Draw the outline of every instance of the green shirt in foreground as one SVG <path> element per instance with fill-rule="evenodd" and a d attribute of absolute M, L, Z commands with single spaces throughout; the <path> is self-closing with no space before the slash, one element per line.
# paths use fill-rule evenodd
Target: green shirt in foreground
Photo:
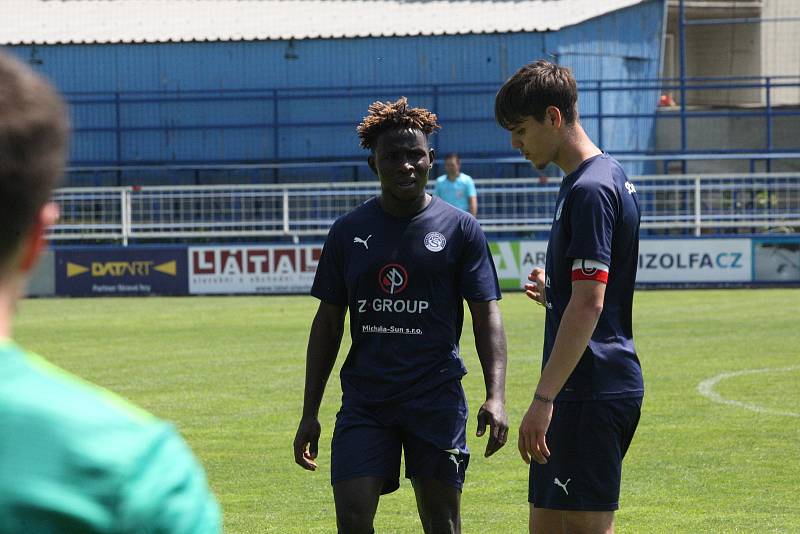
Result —
<path fill-rule="evenodd" d="M 218 504 L 209 490 L 204 472 L 188 447 L 171 425 L 158 419 L 105 390 L 82 381 L 35 355 L 25 353 L 11 342 L 0 340 L 0 533 L 66 534 L 121 533 L 152 534 L 215 534 L 221 532 L 221 518 Z"/>

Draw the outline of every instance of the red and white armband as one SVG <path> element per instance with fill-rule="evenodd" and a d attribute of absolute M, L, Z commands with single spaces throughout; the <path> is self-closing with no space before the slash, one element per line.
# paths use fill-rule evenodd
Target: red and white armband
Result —
<path fill-rule="evenodd" d="M 609 266 L 601 262 L 595 260 L 575 259 L 572 265 L 571 281 L 582 280 L 592 280 L 608 284 Z"/>

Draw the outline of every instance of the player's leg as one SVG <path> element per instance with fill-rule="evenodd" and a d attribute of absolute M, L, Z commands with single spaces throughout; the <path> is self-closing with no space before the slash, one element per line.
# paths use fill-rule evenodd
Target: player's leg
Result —
<path fill-rule="evenodd" d="M 334 484 L 333 488 L 338 532 L 342 534 L 370 534 L 374 532 L 373 523 L 379 500 L 385 479 L 377 477 L 359 477 Z"/>
<path fill-rule="evenodd" d="M 530 505 L 529 530 L 531 534 L 613 534 L 613 528 L 614 512 L 592 512 L 568 511 L 539 508 Z"/>
<path fill-rule="evenodd" d="M 570 511 L 564 511 L 564 530 L 565 534 L 613 534 L 614 530 L 614 511 L 596 512 Z"/>
<path fill-rule="evenodd" d="M 460 509 L 461 493 L 469 460 L 469 452 L 466 446 L 466 426 L 468 414 L 465 396 L 459 380 L 453 380 L 407 402 L 403 405 L 404 420 L 402 437 L 406 464 L 406 476 L 411 479 L 415 492 L 419 514 L 426 534 L 455 534 L 461 532 Z"/>
<path fill-rule="evenodd" d="M 457 488 L 433 478 L 418 478 L 412 478 L 412 483 L 415 493 L 418 510 L 425 534 L 461 534 L 460 505 L 461 491 Z"/>
<path fill-rule="evenodd" d="M 605 534 L 613 532 L 613 513 L 618 507 L 622 460 L 634 434 L 638 422 L 641 403 L 641 399 L 623 399 L 611 401 L 567 402 L 556 403 L 547 438 L 551 454 L 547 464 L 541 465 L 533 463 L 531 467 L 529 500 L 532 504 L 529 532 L 538 534 L 552 531 L 562 525 L 556 532 L 583 534 Z"/>
<path fill-rule="evenodd" d="M 333 487 L 338 529 L 341 534 L 370 534 L 373 530 L 373 523 L 380 495 L 396 490 L 399 486 L 401 444 L 399 432 L 391 426 L 391 422 L 381 410 L 362 404 L 346 402 L 338 413 L 331 446 L 331 479 Z"/>
<path fill-rule="evenodd" d="M 564 534 L 564 518 L 562 510 L 557 510 L 535 507 L 531 502 L 530 506 L 529 523 L 529 530 L 530 534 Z"/>

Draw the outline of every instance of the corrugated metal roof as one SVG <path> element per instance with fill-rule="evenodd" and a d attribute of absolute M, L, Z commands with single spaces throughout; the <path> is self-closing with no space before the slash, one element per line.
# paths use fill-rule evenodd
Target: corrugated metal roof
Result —
<path fill-rule="evenodd" d="M 132 43 L 153 42 L 272 40 L 431 35 L 552 31 L 639 3 L 644 0 L 300 0 L 1 0 L 0 5 L 0 44 Z"/>

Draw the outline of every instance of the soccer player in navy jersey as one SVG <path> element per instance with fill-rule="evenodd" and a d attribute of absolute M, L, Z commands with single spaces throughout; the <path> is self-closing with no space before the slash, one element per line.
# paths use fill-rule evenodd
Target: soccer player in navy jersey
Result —
<path fill-rule="evenodd" d="M 570 70 L 542 60 L 524 66 L 500 88 L 494 104 L 497 122 L 511 132 L 511 142 L 538 170 L 553 162 L 565 173 L 557 200 L 547 251 L 545 270 L 533 269 L 526 287 L 527 296 L 546 307 L 545 332 L 542 370 L 531 404 L 520 425 L 518 447 L 524 462 L 531 464 L 529 487 L 531 533 L 613 533 L 614 510 L 618 509 L 622 461 L 638 424 L 644 389 L 640 364 L 634 347 L 631 314 L 638 255 L 640 209 L 635 189 L 616 160 L 599 149 L 589 138 L 577 120 L 577 86 Z"/>
<path fill-rule="evenodd" d="M 427 110 L 409 107 L 404 97 L 394 102 L 374 102 L 357 130 L 363 147 L 371 151 L 368 164 L 380 180 L 381 194 L 335 221 L 327 237 L 311 293 L 321 301 L 309 335 L 303 413 L 294 442 L 295 461 L 306 470 L 316 470 L 320 432 L 318 410 L 340 345 L 346 311 L 350 313 L 351 348 L 341 370 L 342 406 L 338 413 L 331 446 L 332 482 L 339 533 L 348 534 L 371 533 L 379 497 L 399 488 L 401 450 L 405 456 L 405 476 L 411 479 L 423 528 L 427 534 L 460 533 L 460 496 L 469 457 L 466 439 L 467 404 L 460 380 L 466 371 L 458 350 L 466 299 L 470 309 L 475 339 L 486 387 L 486 399 L 477 414 L 477 436 L 491 428 L 484 456 L 490 456 L 505 444 L 507 436 L 505 401 L 506 341 L 497 301 L 501 297 L 495 270 L 483 232 L 474 217 L 424 192 L 434 156 L 427 139 L 438 127 L 436 116 Z"/>

